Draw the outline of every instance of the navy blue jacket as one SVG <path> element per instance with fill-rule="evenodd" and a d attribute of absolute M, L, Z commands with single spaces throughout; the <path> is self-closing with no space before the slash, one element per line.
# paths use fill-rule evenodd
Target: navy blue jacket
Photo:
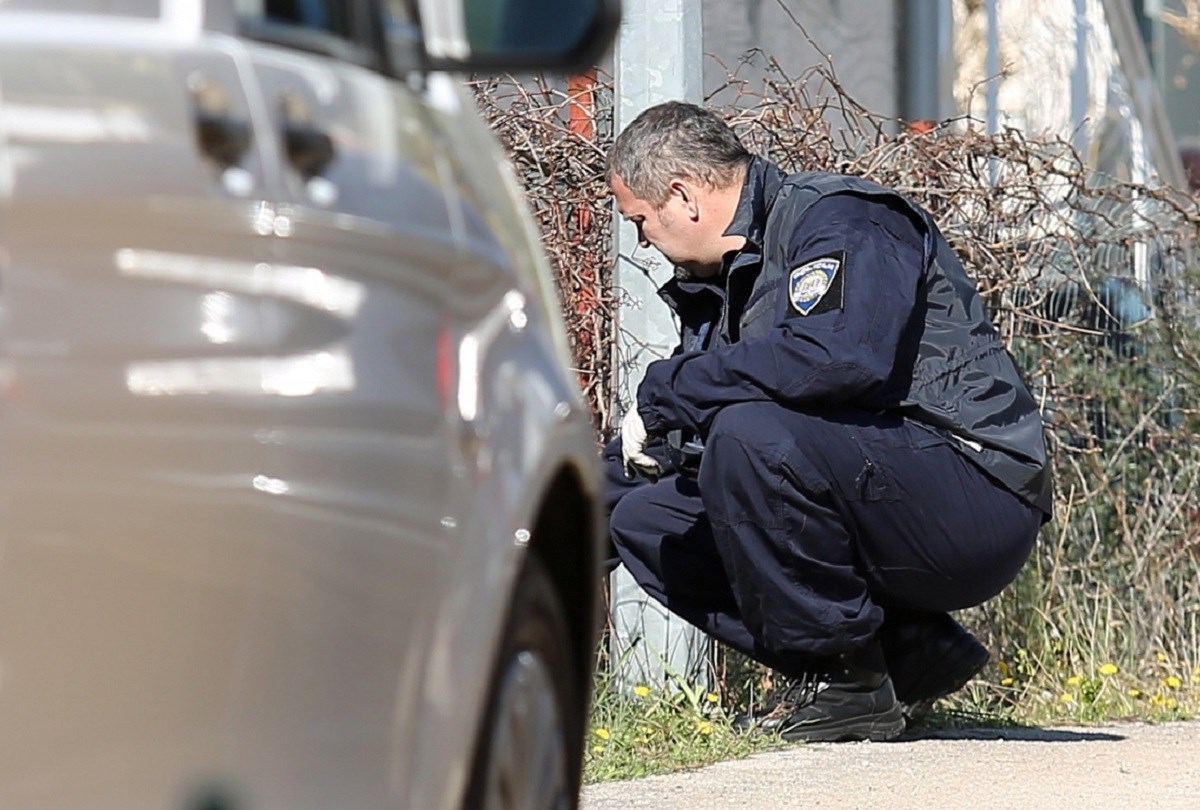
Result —
<path fill-rule="evenodd" d="M 769 400 L 788 406 L 815 406 L 895 411 L 954 440 L 956 448 L 1019 495 L 1049 515 L 1052 491 L 1039 411 L 984 310 L 974 285 L 927 213 L 894 192 L 858 178 L 822 173 L 787 175 L 764 159 L 751 161 L 735 216 L 726 233 L 746 236 L 746 247 L 727 257 L 722 273 L 711 282 L 674 279 L 659 291 L 682 323 L 681 346 L 671 358 L 651 363 L 637 393 L 638 409 L 651 437 L 682 429 L 705 436 L 715 414 L 728 404 Z"/>

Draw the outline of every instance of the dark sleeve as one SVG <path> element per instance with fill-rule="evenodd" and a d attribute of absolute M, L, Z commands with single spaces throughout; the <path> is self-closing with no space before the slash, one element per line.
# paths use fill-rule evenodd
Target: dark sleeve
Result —
<path fill-rule="evenodd" d="M 917 339 L 914 314 L 923 270 L 925 225 L 900 202 L 840 194 L 817 201 L 797 222 L 783 258 L 786 269 L 775 293 L 775 321 L 767 334 L 706 352 L 689 352 L 650 364 L 638 392 L 638 408 L 651 434 L 677 428 L 692 428 L 704 433 L 716 413 L 726 405 L 749 401 L 774 401 L 788 405 L 853 403 L 860 407 L 880 407 L 896 396 L 896 379 L 910 373 Z"/>

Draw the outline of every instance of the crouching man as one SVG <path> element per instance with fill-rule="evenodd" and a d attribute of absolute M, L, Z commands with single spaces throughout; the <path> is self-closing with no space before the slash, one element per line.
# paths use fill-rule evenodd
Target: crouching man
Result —
<path fill-rule="evenodd" d="M 1012 582 L 1051 511 L 1052 495 L 1040 414 L 963 268 L 927 212 L 897 193 L 856 177 L 817 172 L 788 173 L 749 153 L 719 116 L 695 105 L 670 101 L 645 111 L 615 140 L 606 176 L 622 216 L 637 226 L 641 244 L 657 248 L 677 270 L 660 292 L 681 322 L 681 344 L 672 357 L 650 364 L 616 440 L 608 447 L 610 531 L 619 558 L 650 595 L 705 632 L 780 673 L 774 697 L 738 717 L 735 724 L 811 741 L 891 739 L 905 728 L 905 718 L 964 685 L 988 661 L 987 651 L 947 613 L 980 604 Z"/>

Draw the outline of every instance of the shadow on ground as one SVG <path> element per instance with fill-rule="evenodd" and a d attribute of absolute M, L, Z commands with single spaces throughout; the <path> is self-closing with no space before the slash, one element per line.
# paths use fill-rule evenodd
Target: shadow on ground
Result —
<path fill-rule="evenodd" d="M 1006 740 L 1026 742 L 1065 743 L 1092 742 L 1114 742 L 1126 739 L 1124 735 L 1103 731 L 1093 731 L 1078 729 L 1048 729 L 1015 725 L 1009 726 L 964 727 L 956 728 L 919 728 L 907 731 L 895 740 L 899 742 L 927 739 L 952 740 Z"/>

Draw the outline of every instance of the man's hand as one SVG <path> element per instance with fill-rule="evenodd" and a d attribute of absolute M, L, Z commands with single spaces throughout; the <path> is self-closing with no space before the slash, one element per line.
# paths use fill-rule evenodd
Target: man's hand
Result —
<path fill-rule="evenodd" d="M 661 469 L 656 461 L 644 452 L 647 436 L 647 432 L 643 422 L 635 407 L 630 407 L 621 424 L 622 455 L 626 471 L 632 478 L 637 471 L 649 478 L 657 478 L 661 473 Z"/>

